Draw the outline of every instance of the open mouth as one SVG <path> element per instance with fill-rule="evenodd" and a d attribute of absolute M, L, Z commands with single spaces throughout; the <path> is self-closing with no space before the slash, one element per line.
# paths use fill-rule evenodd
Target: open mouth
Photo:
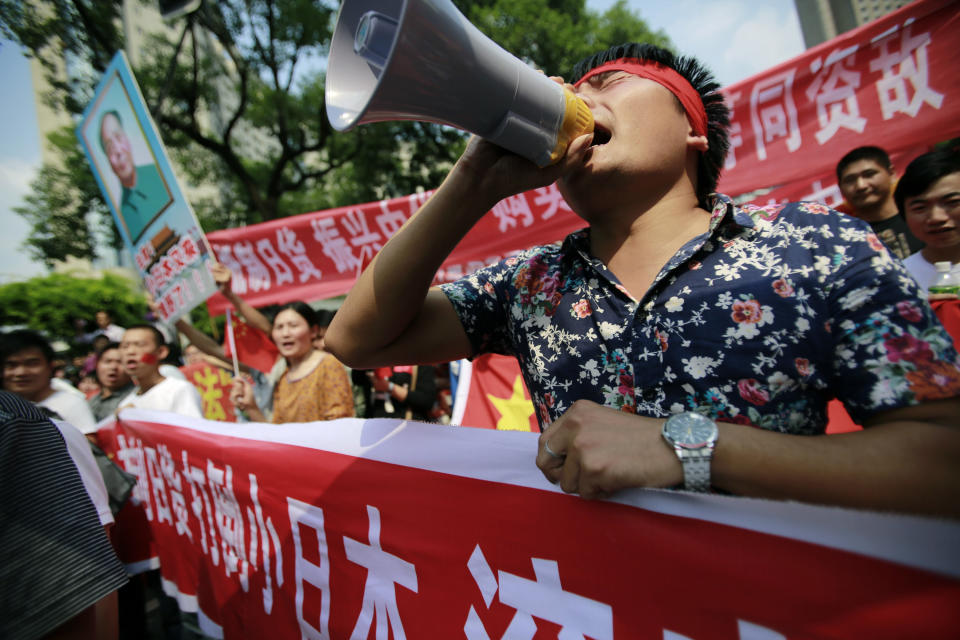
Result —
<path fill-rule="evenodd" d="M 595 123 L 594 136 L 590 146 L 593 147 L 606 144 L 611 140 L 611 133 L 601 125 Z"/>

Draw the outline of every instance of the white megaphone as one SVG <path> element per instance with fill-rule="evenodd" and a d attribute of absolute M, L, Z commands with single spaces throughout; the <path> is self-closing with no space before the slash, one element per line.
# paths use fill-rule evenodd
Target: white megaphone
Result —
<path fill-rule="evenodd" d="M 327 115 L 333 127 L 341 132 L 359 124 L 395 120 L 417 120 L 449 125 L 470 132 L 533 161 L 541 167 L 560 160 L 572 139 L 593 129 L 593 117 L 588 107 L 573 93 L 539 73 L 486 37 L 460 13 L 450 0 L 342 0 L 329 56 L 325 91 Z"/>

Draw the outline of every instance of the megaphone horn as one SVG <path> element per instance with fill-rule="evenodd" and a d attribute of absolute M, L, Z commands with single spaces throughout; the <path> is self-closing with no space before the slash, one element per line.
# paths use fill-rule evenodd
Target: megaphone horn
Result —
<path fill-rule="evenodd" d="M 545 77 L 486 37 L 461 14 L 450 0 L 342 0 L 329 56 L 325 91 L 327 115 L 333 127 L 341 132 L 360 124 L 396 120 L 415 120 L 444 124 L 468 131 L 544 166 L 560 160 L 572 139 L 593 129 L 593 117 L 587 105 L 567 89 Z"/>

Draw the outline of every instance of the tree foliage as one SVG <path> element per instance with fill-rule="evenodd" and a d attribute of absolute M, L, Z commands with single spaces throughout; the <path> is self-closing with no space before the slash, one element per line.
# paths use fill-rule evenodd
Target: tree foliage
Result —
<path fill-rule="evenodd" d="M 147 306 L 144 295 L 129 278 L 108 273 L 101 278 L 83 278 L 62 274 L 37 277 L 24 281 L 0 285 L 0 326 L 25 326 L 43 332 L 51 338 L 72 339 L 75 333 L 75 320 L 80 319 L 92 323 L 98 309 L 108 309 L 116 323 L 125 326 L 144 322 Z"/>
<path fill-rule="evenodd" d="M 450 128 L 418 122 L 389 122 L 363 126 L 346 133 L 334 132 L 325 115 L 324 66 L 338 7 L 330 0 L 207 0 L 198 11 L 171 24 L 178 37 L 154 36 L 133 69 L 157 127 L 185 183 L 211 187 L 191 200 L 205 229 L 210 230 L 260 222 L 288 215 L 402 195 L 437 186 L 464 147 L 465 134 Z M 550 74 L 566 74 L 576 60 L 607 46 L 634 39 L 668 45 L 665 35 L 653 32 L 621 0 L 602 16 L 587 9 L 584 0 L 454 0 L 463 13 L 486 34 L 509 51 Z M 104 68 L 124 43 L 120 20 L 123 0 L 46 0 L 47 12 L 17 0 L 0 0 L 0 30 L 42 60 L 52 75 L 51 104 L 74 116 L 82 113 Z M 93 257 L 90 211 L 107 211 L 76 142 L 61 137 L 65 166 L 43 167 L 21 212 L 34 226 L 29 246 L 48 262 L 68 256 Z M 65 77 L 56 75 L 66 55 L 72 69 L 90 69 Z"/>

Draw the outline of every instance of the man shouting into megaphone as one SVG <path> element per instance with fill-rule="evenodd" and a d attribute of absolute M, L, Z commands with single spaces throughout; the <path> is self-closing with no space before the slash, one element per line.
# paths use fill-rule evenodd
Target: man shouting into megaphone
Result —
<path fill-rule="evenodd" d="M 865 223 L 813 203 L 741 207 L 714 191 L 728 146 L 729 113 L 711 75 L 697 62 L 648 45 L 629 44 L 611 48 L 576 65 L 569 87 L 590 106 L 597 128 L 573 141 L 560 162 L 544 168 L 475 137 L 436 193 L 384 247 L 352 290 L 326 334 L 327 348 L 349 366 L 368 369 L 383 365 L 436 363 L 493 352 L 517 356 L 543 429 L 535 462 L 549 480 L 585 497 L 601 497 L 626 487 L 672 487 L 882 509 L 960 515 L 960 358 L 913 281 Z M 502 198 L 556 182 L 570 207 L 589 225 L 557 244 L 536 247 L 449 284 L 429 288 L 436 270 L 473 224 Z M 837 396 L 864 431 L 825 436 L 827 401 Z"/>

